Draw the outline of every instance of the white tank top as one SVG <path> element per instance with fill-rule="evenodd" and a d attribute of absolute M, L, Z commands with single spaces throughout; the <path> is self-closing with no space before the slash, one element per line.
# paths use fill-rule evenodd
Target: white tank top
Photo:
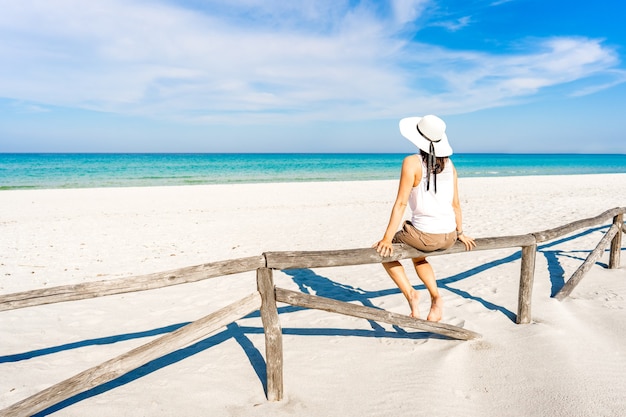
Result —
<path fill-rule="evenodd" d="M 417 186 L 412 188 L 409 198 L 409 206 L 412 212 L 411 221 L 415 228 L 423 232 L 436 234 L 453 232 L 456 228 L 456 223 L 454 210 L 452 204 L 454 193 L 454 179 L 453 166 L 450 159 L 447 160 L 444 169 L 441 173 L 437 174 L 436 185 L 437 192 L 435 194 L 435 186 L 434 177 L 431 177 L 429 190 L 427 190 L 427 167 L 419 154 L 419 156 L 422 166 L 422 178 L 420 182 Z"/>

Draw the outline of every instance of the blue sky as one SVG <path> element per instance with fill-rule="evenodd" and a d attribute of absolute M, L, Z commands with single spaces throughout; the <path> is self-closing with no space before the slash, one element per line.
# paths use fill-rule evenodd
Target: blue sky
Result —
<path fill-rule="evenodd" d="M 450 140 L 456 152 L 519 152 L 626 153 L 624 136 L 626 93 L 626 32 L 623 28 L 626 2 L 621 0 L 572 1 L 568 0 L 403 0 L 388 1 L 178 0 L 0 0 L 0 152 L 413 152 L 413 148 L 397 131 L 400 117 L 437 113 L 447 122 Z"/>

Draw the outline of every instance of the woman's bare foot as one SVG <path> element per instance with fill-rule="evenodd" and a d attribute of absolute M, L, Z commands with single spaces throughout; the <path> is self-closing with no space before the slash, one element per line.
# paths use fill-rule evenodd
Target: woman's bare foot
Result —
<path fill-rule="evenodd" d="M 412 290 L 409 301 L 410 309 L 411 307 L 411 312 L 410 317 L 416 318 L 420 318 L 420 314 L 418 305 L 419 299 L 419 292 L 414 290 Z"/>
<path fill-rule="evenodd" d="M 440 296 L 436 298 L 431 298 L 431 308 L 427 318 L 428 321 L 438 322 L 440 321 L 442 317 L 442 313 L 443 301 Z"/>

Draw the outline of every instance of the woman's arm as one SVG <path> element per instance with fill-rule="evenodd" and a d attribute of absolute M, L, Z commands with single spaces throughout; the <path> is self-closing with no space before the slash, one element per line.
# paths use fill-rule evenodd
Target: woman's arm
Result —
<path fill-rule="evenodd" d="M 453 165 L 454 181 L 454 190 L 453 203 L 452 203 L 455 215 L 457 238 L 459 240 L 466 246 L 466 250 L 470 250 L 476 246 L 474 239 L 464 234 L 463 229 L 462 213 L 458 191 L 458 179 L 456 170 Z"/>
<path fill-rule="evenodd" d="M 383 237 L 380 241 L 373 245 L 383 257 L 391 256 L 393 252 L 392 240 L 404 216 L 411 190 L 415 184 L 420 182 L 422 173 L 421 165 L 419 159 L 416 155 L 412 155 L 405 158 L 403 162 L 401 174 L 397 196 L 391 212 L 389 223 Z"/>

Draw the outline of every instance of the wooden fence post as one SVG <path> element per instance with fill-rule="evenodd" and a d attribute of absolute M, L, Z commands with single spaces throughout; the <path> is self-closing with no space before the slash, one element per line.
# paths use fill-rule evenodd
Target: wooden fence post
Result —
<path fill-rule="evenodd" d="M 272 269 L 266 268 L 257 268 L 257 285 L 262 301 L 260 312 L 264 329 L 266 349 L 266 361 L 267 397 L 269 401 L 280 401 L 283 397 L 283 358 L 282 331 L 278 315 Z"/>
<path fill-rule="evenodd" d="M 534 274 L 537 245 L 536 244 L 528 246 L 522 246 L 521 262 L 520 283 L 518 297 L 518 311 L 516 321 L 517 324 L 527 324 L 531 322 L 531 311 L 532 291 L 534 279 Z"/>
<path fill-rule="evenodd" d="M 619 268 L 620 264 L 620 257 L 622 241 L 622 233 L 624 226 L 623 212 L 614 217 L 613 224 L 616 224 L 619 228 L 618 232 L 612 240 L 610 249 L 609 266 L 610 269 L 614 269 Z"/>

